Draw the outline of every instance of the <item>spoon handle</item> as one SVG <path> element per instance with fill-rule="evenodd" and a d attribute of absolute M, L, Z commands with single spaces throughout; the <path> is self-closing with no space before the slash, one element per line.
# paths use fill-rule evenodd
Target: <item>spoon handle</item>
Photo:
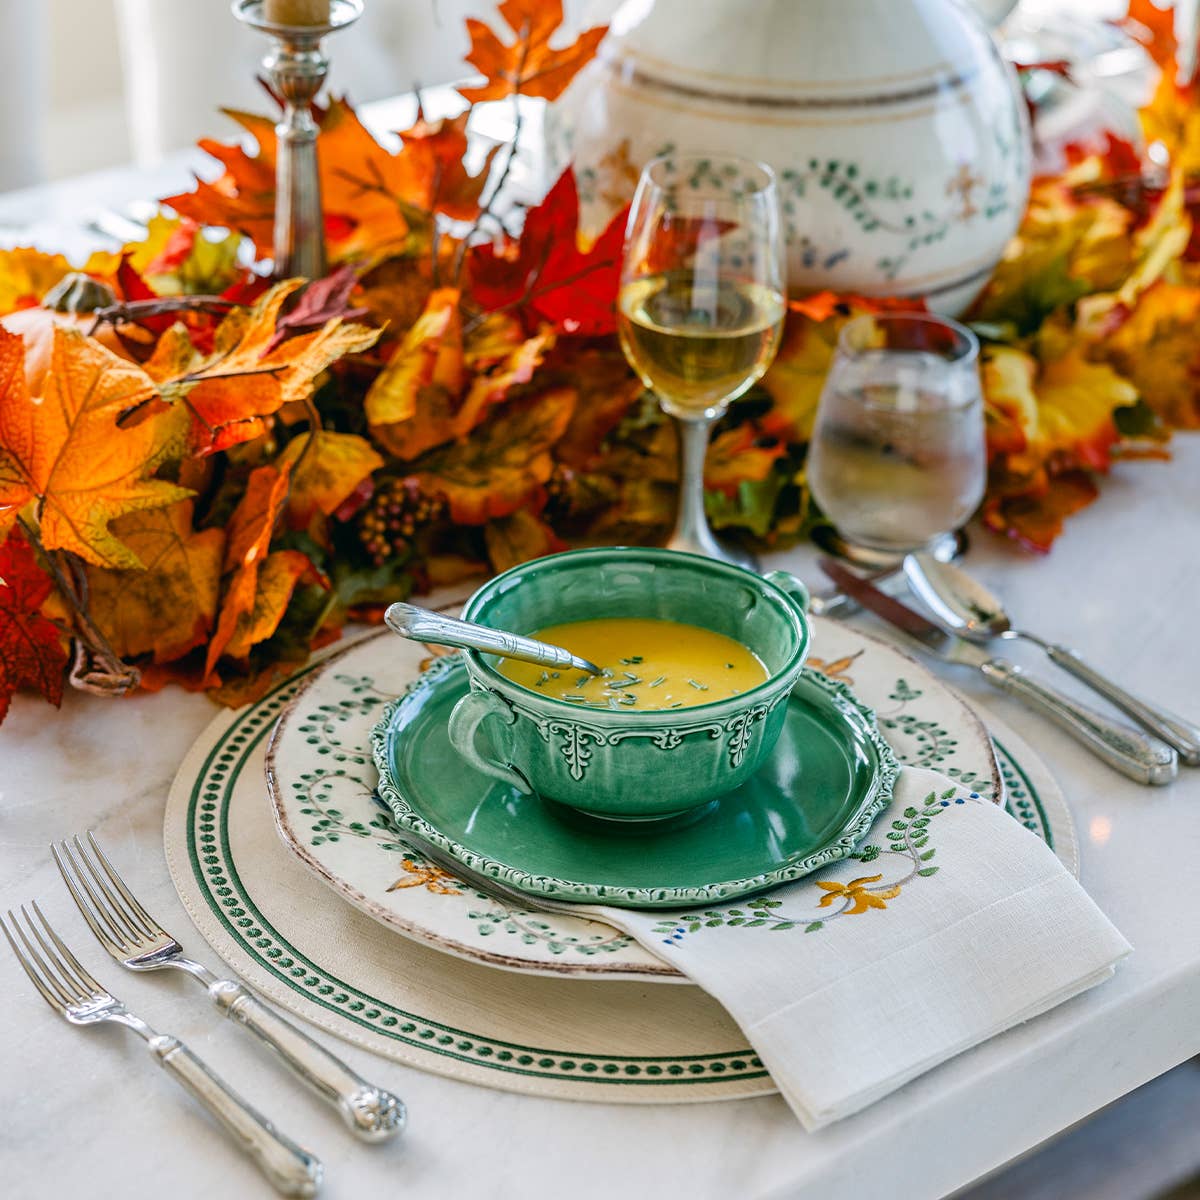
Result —
<path fill-rule="evenodd" d="M 1025 674 L 1020 667 L 1003 659 L 992 659 L 981 664 L 979 669 L 993 685 L 1015 697 L 1054 722 L 1116 770 L 1142 784 L 1160 786 L 1171 782 L 1177 777 L 1178 763 L 1176 751 L 1162 741 L 1086 706 Z"/>
<path fill-rule="evenodd" d="M 598 667 L 560 647 L 474 623 L 461 621 L 421 607 L 397 602 L 387 609 L 384 619 L 389 628 L 404 638 L 424 643 L 477 650 L 499 656 L 510 657 L 547 667 L 582 671 L 590 675 L 601 674 Z"/>
<path fill-rule="evenodd" d="M 1174 748 L 1188 766 L 1200 766 L 1200 728 L 1185 719 L 1135 696 L 1090 666 L 1074 651 L 1062 645 L 1046 644 L 1045 649 L 1050 659 Z"/>

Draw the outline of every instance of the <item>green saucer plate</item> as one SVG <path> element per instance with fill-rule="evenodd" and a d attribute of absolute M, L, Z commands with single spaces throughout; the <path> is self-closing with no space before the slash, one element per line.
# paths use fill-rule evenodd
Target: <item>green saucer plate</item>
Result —
<path fill-rule="evenodd" d="M 757 774 L 689 825 L 637 831 L 581 823 L 559 808 L 486 776 L 463 761 L 450 744 L 446 728 L 451 710 L 470 686 L 460 655 L 441 657 L 388 706 L 370 734 L 381 794 L 400 826 L 440 846 L 469 867 L 529 893 L 586 903 L 645 908 L 668 908 L 729 899 L 792 881 L 849 855 L 890 800 L 900 765 L 877 730 L 874 714 L 843 685 L 807 668 L 788 700 L 784 730 L 770 759 Z"/>

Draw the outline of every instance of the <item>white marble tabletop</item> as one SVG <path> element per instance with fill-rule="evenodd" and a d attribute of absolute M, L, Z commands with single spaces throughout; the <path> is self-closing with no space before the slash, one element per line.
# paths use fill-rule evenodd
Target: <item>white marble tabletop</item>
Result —
<path fill-rule="evenodd" d="M 61 885 L 46 848 L 53 838 L 94 827 L 166 928 L 188 933 L 199 958 L 220 965 L 194 933 L 169 881 L 162 853 L 162 808 L 175 767 L 214 711 L 206 699 L 178 691 L 111 702 L 69 693 L 59 714 L 37 699 L 18 697 L 0 733 L 0 907 L 37 898 L 100 977 L 153 1023 L 180 1036 L 327 1165 L 326 1196 L 607 1197 L 611 1194 L 845 1200 L 880 1195 L 936 1200 L 1200 1051 L 1200 770 L 1186 771 L 1170 789 L 1142 789 L 1107 770 L 1045 723 L 970 677 L 950 676 L 981 708 L 1002 714 L 1052 765 L 1066 791 L 1080 833 L 1083 883 L 1136 948 L 1113 981 L 944 1065 L 856 1117 L 807 1136 L 779 1098 L 680 1106 L 639 1107 L 555 1102 L 494 1091 L 416 1072 L 346 1045 L 338 1047 L 357 1068 L 406 1097 L 411 1110 L 411 1133 L 395 1146 L 363 1147 L 182 979 L 120 974 L 92 943 Z M 133 1200 L 271 1196 L 270 1189 L 148 1059 L 138 1040 L 116 1029 L 73 1031 L 47 1010 L 5 950 L 0 956 L 0 1173 L 4 1194 L 27 1200 L 75 1195 Z M 1033 630 L 1070 642 L 1118 678 L 1180 712 L 1200 718 L 1200 533 L 1200 438 L 1179 437 L 1173 463 L 1121 464 L 1104 484 L 1102 501 L 1077 517 L 1048 559 L 1025 558 L 988 535 L 976 533 L 969 564 Z M 11 243 L 14 229 L 53 213 L 63 246 L 82 205 L 119 205 L 137 196 L 138 176 L 112 171 L 93 181 L 0 199 L 0 233 Z M 149 184 L 140 176 L 142 195 L 178 187 L 190 160 L 182 155 Z M 797 549 L 778 560 L 817 584 L 813 554 Z M 1013 657 L 1037 666 L 1036 653 L 1018 648 Z"/>

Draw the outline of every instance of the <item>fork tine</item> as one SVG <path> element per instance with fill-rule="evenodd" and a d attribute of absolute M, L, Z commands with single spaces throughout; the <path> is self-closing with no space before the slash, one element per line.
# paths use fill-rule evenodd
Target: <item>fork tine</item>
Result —
<path fill-rule="evenodd" d="M 129 911 L 120 898 L 107 883 L 78 836 L 72 838 L 74 844 L 73 861 L 82 863 L 92 878 L 107 904 L 110 919 L 118 918 L 136 942 L 154 934 L 150 929 L 143 930 L 135 915 Z"/>
<path fill-rule="evenodd" d="M 77 1002 L 85 998 L 91 989 L 72 971 L 70 967 L 56 952 L 24 905 L 21 905 L 21 911 L 30 930 L 38 942 L 63 988 L 70 993 L 71 1003 Z M 47 921 L 38 909 L 38 915 L 47 932 L 51 932 Z"/>
<path fill-rule="evenodd" d="M 147 929 L 152 934 L 165 935 L 165 931 L 152 919 L 137 899 L 130 891 L 99 845 L 92 831 L 88 830 L 86 836 L 95 855 L 110 879 L 120 892 L 134 913 L 140 918 Z"/>
<path fill-rule="evenodd" d="M 69 948 L 59 937 L 40 909 L 36 901 L 31 901 L 31 906 L 45 930 L 67 963 L 74 970 L 75 976 L 94 992 L 100 993 L 105 990 L 94 978 L 80 962 Z"/>
<path fill-rule="evenodd" d="M 31 942 L 11 908 L 7 913 L 13 929 L 26 949 L 23 954 L 10 936 L 9 940 L 30 977 L 41 992 L 56 1009 L 64 1010 L 71 1005 L 71 997 L 61 982 L 43 960 Z"/>
<path fill-rule="evenodd" d="M 7 920 L 0 919 L 0 925 L 8 942 L 25 973 L 46 1002 L 57 1011 L 63 1011 L 65 1002 L 51 990 L 31 961 L 18 945 L 9 927 L 9 922 L 19 932 L 14 914 L 10 908 L 7 913 Z"/>
<path fill-rule="evenodd" d="M 123 957 L 127 950 L 126 937 L 114 923 L 104 906 L 95 896 L 73 855 L 68 844 L 64 841 L 51 847 L 52 854 L 62 877 L 86 922 L 108 952 L 116 957 Z M 81 890 L 86 888 L 87 896 Z M 68 870 L 67 861 L 72 869 Z"/>

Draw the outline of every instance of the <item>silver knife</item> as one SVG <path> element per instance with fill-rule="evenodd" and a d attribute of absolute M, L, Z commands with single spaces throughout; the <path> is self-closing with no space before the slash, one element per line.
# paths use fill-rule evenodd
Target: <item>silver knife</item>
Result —
<path fill-rule="evenodd" d="M 1024 673 L 1022 668 L 1002 658 L 993 657 L 979 647 L 944 630 L 835 561 L 822 558 L 820 567 L 839 589 L 897 629 L 918 648 L 946 662 L 976 669 L 993 685 L 1048 718 L 1116 770 L 1141 784 L 1162 785 L 1172 782 L 1178 775 L 1178 757 L 1175 750 L 1160 740 L 1079 703 Z"/>

